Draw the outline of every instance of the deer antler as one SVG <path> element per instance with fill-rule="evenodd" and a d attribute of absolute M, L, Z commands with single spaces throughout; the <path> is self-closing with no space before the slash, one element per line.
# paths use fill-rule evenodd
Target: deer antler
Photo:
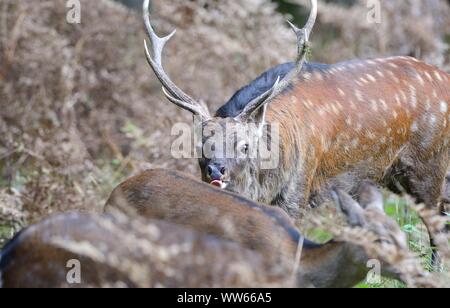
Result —
<path fill-rule="evenodd" d="M 162 64 L 162 53 L 167 42 L 175 35 L 176 31 L 175 29 L 172 33 L 165 37 L 158 37 L 153 28 L 150 21 L 150 17 L 149 8 L 150 0 L 145 0 L 143 6 L 143 12 L 145 27 L 151 43 L 152 49 L 151 53 L 145 40 L 145 50 L 148 63 L 163 86 L 163 91 L 168 100 L 180 107 L 189 111 L 195 115 L 201 116 L 202 118 L 207 119 L 212 118 L 206 106 L 194 100 L 180 89 L 175 84 L 169 77 L 164 70 Z"/>
<path fill-rule="evenodd" d="M 297 37 L 298 55 L 297 53 L 296 67 L 281 80 L 278 78 L 272 88 L 258 97 L 248 104 L 238 117 L 238 120 L 244 121 L 251 117 L 252 114 L 261 107 L 267 104 L 272 99 L 285 90 L 298 75 L 301 71 L 304 65 L 309 47 L 309 38 L 317 18 L 318 9 L 317 0 L 311 0 L 312 9 L 307 23 L 304 28 L 300 29 L 288 21 L 289 24 L 293 30 Z"/>

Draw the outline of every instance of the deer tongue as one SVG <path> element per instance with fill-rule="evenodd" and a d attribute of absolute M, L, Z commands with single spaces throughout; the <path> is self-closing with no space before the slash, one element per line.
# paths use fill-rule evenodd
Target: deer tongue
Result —
<path fill-rule="evenodd" d="M 218 180 L 215 180 L 210 183 L 210 184 L 217 187 L 221 188 L 222 186 L 222 181 Z"/>

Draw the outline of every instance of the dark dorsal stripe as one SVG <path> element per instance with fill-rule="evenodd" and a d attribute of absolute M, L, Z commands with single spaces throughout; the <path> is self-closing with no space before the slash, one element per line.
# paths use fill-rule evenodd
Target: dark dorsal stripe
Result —
<path fill-rule="evenodd" d="M 295 63 L 292 62 L 279 65 L 267 71 L 249 84 L 238 91 L 230 98 L 230 100 L 226 103 L 216 112 L 216 116 L 222 118 L 233 118 L 239 115 L 248 103 L 270 89 L 274 84 L 278 77 L 283 78 L 295 67 Z M 319 71 L 325 71 L 330 65 L 315 63 L 305 63 L 302 71 L 306 72 Z"/>

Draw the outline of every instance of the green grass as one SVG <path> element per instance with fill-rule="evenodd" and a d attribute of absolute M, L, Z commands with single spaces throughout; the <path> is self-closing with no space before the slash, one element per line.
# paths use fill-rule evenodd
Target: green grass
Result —
<path fill-rule="evenodd" d="M 421 256 L 421 261 L 424 268 L 431 271 L 432 268 L 431 263 L 431 250 L 428 244 L 428 237 L 426 229 L 417 213 L 408 209 L 407 202 L 405 199 L 394 197 L 390 197 L 385 200 L 385 210 L 388 215 L 397 221 L 397 222 L 403 231 L 407 235 L 409 247 L 411 251 Z M 382 278 L 380 283 L 370 283 L 364 282 L 358 285 L 357 288 L 405 288 L 406 285 L 397 280 Z"/>
<path fill-rule="evenodd" d="M 392 279 L 382 278 L 380 283 L 368 283 L 364 282 L 359 284 L 356 288 L 365 289 L 384 288 L 396 288 L 401 289 L 406 288 L 405 284 L 399 281 Z"/>
<path fill-rule="evenodd" d="M 0 225 L 0 249 L 3 248 L 3 247 L 9 239 L 11 239 L 12 234 L 13 236 L 14 228 L 11 226 L 6 224 L 4 225 Z"/>
<path fill-rule="evenodd" d="M 421 263 L 426 270 L 432 271 L 431 260 L 431 251 L 429 244 L 428 233 L 418 214 L 410 208 L 406 199 L 394 196 L 385 197 L 385 212 L 398 223 L 402 231 L 407 235 L 409 247 L 410 250 L 421 258 Z M 405 284 L 397 280 L 382 277 L 379 282 L 375 283 L 363 282 L 356 286 L 358 288 L 406 288 Z M 332 235 L 320 229 L 314 228 L 306 228 L 306 230 L 302 230 L 307 238 L 317 242 L 323 243 L 329 241 L 332 237 Z M 329 209 L 324 209 L 324 212 L 318 212 L 322 215 L 330 215 L 326 212 L 331 210 Z"/>

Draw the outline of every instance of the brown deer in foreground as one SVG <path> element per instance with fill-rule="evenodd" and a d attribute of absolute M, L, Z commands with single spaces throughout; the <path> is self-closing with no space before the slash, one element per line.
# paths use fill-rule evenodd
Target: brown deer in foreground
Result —
<path fill-rule="evenodd" d="M 76 213 L 56 215 L 28 228 L 22 232 L 5 247 L 0 262 L 0 287 L 10 288 L 113 287 L 228 287 L 237 286 L 248 287 L 252 286 L 267 287 L 274 283 L 282 283 L 285 273 L 253 251 L 231 242 L 222 240 L 162 221 L 132 219 L 121 215 L 103 216 Z M 68 280 L 72 259 L 79 263 L 79 281 Z"/>
<path fill-rule="evenodd" d="M 296 276 L 295 285 L 303 287 L 307 286 L 322 287 L 352 287 L 367 276 L 367 257 L 363 248 L 351 243 L 332 241 L 326 244 L 317 244 L 303 238 L 289 216 L 279 208 L 258 204 L 236 194 L 224 191 L 198 181 L 179 172 L 162 170 L 149 170 L 126 181 L 115 189 L 107 203 L 105 210 L 110 213 L 119 208 L 126 212 L 132 207 L 139 217 L 162 220 L 235 242 L 264 256 L 275 264 L 284 264 L 282 268 L 294 269 L 298 266 L 299 270 Z M 383 199 L 379 191 L 372 184 L 366 183 L 361 188 L 360 206 L 344 192 L 338 191 L 335 201 L 345 213 L 350 224 L 371 231 L 399 249 L 406 249 L 406 238 L 395 222 L 386 216 L 383 209 Z M 299 242 L 302 249 L 300 263 L 296 264 L 296 256 L 299 251 Z M 392 275 L 394 271 L 387 265 L 382 268 Z"/>
<path fill-rule="evenodd" d="M 317 0 L 311 0 L 312 10 L 308 23 L 302 31 L 294 27 L 299 43 L 299 54 L 297 63 L 284 64 L 270 70 L 235 94 L 213 117 L 205 105 L 194 100 L 174 84 L 164 70 L 161 62 L 164 46 L 174 33 L 165 38 L 158 38 L 150 23 L 147 0 L 144 5 L 144 18 L 152 49 L 146 48 L 148 62 L 163 86 L 164 93 L 171 102 L 201 118 L 203 131 L 203 148 L 208 144 L 222 144 L 226 140 L 233 139 L 234 153 L 251 153 L 255 140 L 262 139 L 261 133 L 263 126 L 279 124 L 279 145 L 280 162 L 277 168 L 263 170 L 259 154 L 255 158 L 229 157 L 213 151 L 199 160 L 205 181 L 242 195 L 256 201 L 281 207 L 295 217 L 310 203 L 321 203 L 313 199 L 326 185 L 342 176 L 351 176 L 355 181 L 349 189 L 353 194 L 362 181 L 370 179 L 398 193 L 400 187 L 431 208 L 437 206 L 440 200 L 442 185 L 449 161 L 450 97 L 450 76 L 445 72 L 409 57 L 395 57 L 383 59 L 349 61 L 331 65 L 306 63 L 305 58 L 306 45 L 317 16 Z M 249 123 L 258 128 L 245 134 L 237 133 L 245 130 Z M 221 127 L 225 135 L 211 133 L 215 127 Z M 268 131 L 267 138 L 275 138 Z"/>
<path fill-rule="evenodd" d="M 147 171 L 125 182 L 114 191 L 105 208 L 110 215 L 98 216 L 76 213 L 56 216 L 22 231 L 2 252 L 0 267 L 4 287 L 61 287 L 112 286 L 141 287 L 231 287 L 286 286 L 309 287 L 350 287 L 364 279 L 368 271 L 366 266 L 368 259 L 363 248 L 351 243 L 332 241 L 326 244 L 316 244 L 303 238 L 285 212 L 277 208 L 260 205 L 244 198 L 197 181 L 180 173 L 161 170 Z M 344 192 L 337 191 L 336 201 L 347 216 L 351 224 L 373 232 L 381 239 L 400 249 L 407 247 L 404 234 L 383 212 L 380 194 L 374 186 L 365 183 L 360 206 Z M 74 259 L 81 262 L 81 285 L 70 285 L 67 281 L 67 262 Z M 387 274 L 395 275 L 395 271 L 387 265 L 383 267 Z M 130 213 L 134 215 L 125 216 L 119 212 Z"/>

